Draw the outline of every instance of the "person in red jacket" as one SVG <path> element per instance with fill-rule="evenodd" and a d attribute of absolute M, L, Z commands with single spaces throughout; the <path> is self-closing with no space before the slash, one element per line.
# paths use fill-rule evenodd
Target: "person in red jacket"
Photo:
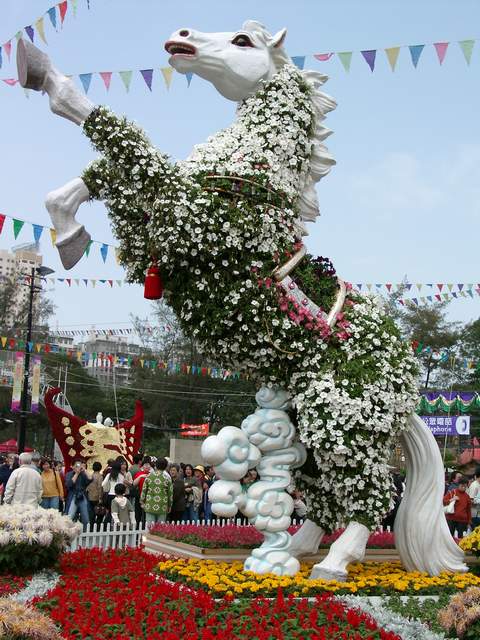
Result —
<path fill-rule="evenodd" d="M 454 512 L 450 514 L 446 514 L 447 521 L 452 537 L 456 530 L 459 538 L 464 536 L 471 522 L 471 499 L 466 491 L 468 483 L 467 479 L 462 477 L 459 482 L 457 488 L 450 491 L 443 497 L 443 504 L 448 505 L 453 499 L 455 504 Z"/>

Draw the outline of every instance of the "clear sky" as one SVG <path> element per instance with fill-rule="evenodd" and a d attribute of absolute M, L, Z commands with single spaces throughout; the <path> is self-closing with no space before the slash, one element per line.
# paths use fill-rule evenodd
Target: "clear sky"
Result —
<path fill-rule="evenodd" d="M 163 44 L 175 29 L 189 26 L 205 31 L 237 30 L 245 19 L 260 19 L 272 32 L 287 26 L 286 48 L 291 55 L 354 51 L 349 75 L 336 57 L 326 63 L 307 58 L 306 67 L 320 69 L 331 77 L 324 90 L 334 96 L 339 105 L 325 122 L 334 132 L 327 142 L 338 164 L 318 186 L 322 215 L 312 227 L 306 244 L 312 253 L 331 257 L 341 277 L 352 282 L 400 282 L 405 275 L 411 282 L 480 283 L 478 248 L 480 212 L 480 137 L 479 114 L 480 40 L 475 47 L 469 68 L 456 41 L 480 37 L 480 5 L 477 0 L 266 0 L 218 1 L 90 0 L 90 12 L 86 0 L 78 0 L 77 17 L 68 12 L 62 29 L 56 34 L 46 18 L 45 29 L 49 45 L 39 44 L 66 73 L 154 68 L 168 64 Z M 0 82 L 0 212 L 50 226 L 49 216 L 43 204 L 46 193 L 78 175 L 95 155 L 77 126 L 50 113 L 46 98 L 32 92 L 27 100 L 22 89 Z M 159 148 L 176 159 L 187 156 L 193 145 L 232 121 L 235 108 L 202 79 L 194 78 L 189 89 L 183 76 L 175 74 L 169 92 L 157 71 L 151 94 L 138 73 L 133 75 L 130 93 L 126 93 L 118 74 L 114 75 L 108 95 L 99 77 L 93 77 L 89 97 L 95 102 L 109 105 L 118 113 L 124 113 L 142 125 Z M 140 286 L 107 289 L 102 284 L 93 289 L 57 284 L 51 295 L 56 305 L 59 327 L 126 326 L 131 312 L 145 316 L 151 311 Z M 69 274 L 64 271 L 46 233 L 41 246 L 45 264 L 55 269 L 57 277 L 123 279 L 123 271 L 115 262 L 112 250 L 104 265 L 97 246 Z M 53 0 L 0 0 L 0 45 L 51 7 Z M 426 46 L 416 70 L 412 65 L 408 49 L 401 50 L 395 74 L 390 70 L 383 48 L 399 45 L 412 45 L 446 41 L 452 42 L 441 67 L 432 46 Z M 79 216 L 94 239 L 115 244 L 103 204 L 83 206 Z M 480 317 L 480 296 L 452 302 L 450 314 L 453 319 L 468 320 Z M 371 73 L 359 50 L 379 48 L 375 73 Z M 14 54 L 9 64 L 5 54 L 0 78 L 16 77 Z M 14 244 L 9 220 L 0 238 L 0 249 Z M 25 226 L 16 243 L 28 242 L 32 237 L 31 227 Z"/>

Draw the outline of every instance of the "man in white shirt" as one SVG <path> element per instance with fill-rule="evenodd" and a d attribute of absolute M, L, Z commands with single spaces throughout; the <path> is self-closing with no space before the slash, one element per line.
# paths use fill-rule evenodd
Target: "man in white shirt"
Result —
<path fill-rule="evenodd" d="M 12 472 L 6 486 L 4 496 L 4 503 L 13 505 L 20 504 L 28 505 L 38 507 L 41 500 L 43 488 L 41 476 L 39 472 L 32 467 L 32 458 L 30 453 L 22 453 L 19 457 L 20 467 Z"/>
<path fill-rule="evenodd" d="M 467 490 L 467 492 L 471 499 L 472 503 L 472 529 L 480 525 L 480 468 L 477 468 L 475 472 L 475 479 L 470 485 Z"/>

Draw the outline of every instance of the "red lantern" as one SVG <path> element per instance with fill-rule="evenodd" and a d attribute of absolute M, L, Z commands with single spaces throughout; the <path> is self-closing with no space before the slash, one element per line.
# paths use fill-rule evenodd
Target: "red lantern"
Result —
<path fill-rule="evenodd" d="M 151 300 L 161 299 L 163 294 L 163 283 L 160 274 L 160 270 L 156 263 L 153 263 L 148 269 L 145 279 L 144 292 L 144 298 Z"/>

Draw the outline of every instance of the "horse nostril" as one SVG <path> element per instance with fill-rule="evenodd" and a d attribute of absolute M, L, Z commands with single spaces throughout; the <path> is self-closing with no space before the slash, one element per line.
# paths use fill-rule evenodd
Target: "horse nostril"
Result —
<path fill-rule="evenodd" d="M 185 29 L 183 29 L 179 31 L 179 35 L 182 37 L 188 37 L 190 34 L 189 30 Z"/>

